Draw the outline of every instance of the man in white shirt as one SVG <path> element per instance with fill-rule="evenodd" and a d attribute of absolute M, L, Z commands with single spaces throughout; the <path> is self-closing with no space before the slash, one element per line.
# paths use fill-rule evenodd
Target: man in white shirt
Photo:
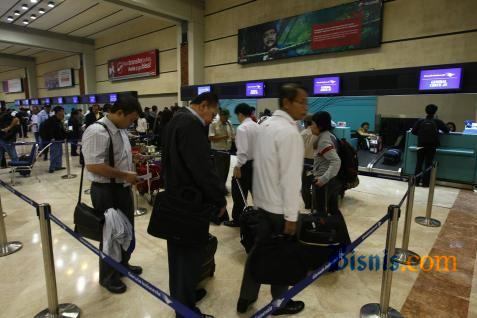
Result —
<path fill-rule="evenodd" d="M 30 127 L 31 125 L 31 130 L 34 135 L 35 141 L 38 144 L 40 144 L 39 127 L 39 118 L 38 116 L 39 110 L 37 106 L 33 106 L 32 109 L 31 122 Z"/>
<path fill-rule="evenodd" d="M 269 230 L 260 232 L 257 239 L 261 240 L 276 234 L 295 235 L 300 203 L 301 174 L 303 167 L 304 147 L 302 138 L 299 133 L 295 122 L 304 118 L 307 112 L 307 92 L 303 87 L 297 84 L 285 84 L 280 88 L 279 101 L 280 108 L 271 117 L 261 124 L 256 141 L 254 154 L 253 177 L 253 197 L 255 207 L 259 209 L 269 221 Z M 244 313 L 252 303 L 256 301 L 261 286 L 252 277 L 248 258 L 245 268 L 237 309 L 238 313 Z M 272 314 L 276 315 L 296 314 L 304 309 L 304 302 L 291 300 Z M 277 299 L 287 290 L 288 286 L 271 285 L 272 298 Z"/>
<path fill-rule="evenodd" d="M 231 148 L 232 144 L 233 137 L 233 130 L 232 126 L 229 121 L 230 114 L 227 109 L 221 109 L 219 113 L 220 117 L 219 121 L 210 124 L 209 129 L 209 139 L 211 143 L 211 149 L 216 151 L 213 151 L 214 159 L 215 166 L 220 179 L 225 184 L 227 180 L 230 167 L 230 156 L 229 152 Z"/>
<path fill-rule="evenodd" d="M 234 178 L 231 186 L 232 192 L 232 196 L 234 204 L 232 212 L 232 220 L 228 221 L 224 221 L 224 225 L 232 227 L 240 227 L 239 221 L 242 211 L 244 210 L 245 204 L 237 184 L 239 182 L 246 200 L 248 192 L 252 192 L 253 160 L 253 154 L 255 142 L 259 129 L 259 125 L 250 118 L 254 110 L 247 104 L 243 103 L 236 106 L 235 111 L 239 121 L 241 123 L 237 129 L 235 140 L 237 151 L 237 162 L 233 172 Z"/>
<path fill-rule="evenodd" d="M 303 139 L 305 151 L 304 154 L 304 166 L 302 176 L 302 197 L 305 204 L 305 209 L 311 209 L 311 193 L 310 189 L 313 182 L 313 173 L 312 173 L 315 154 L 317 146 L 318 137 L 313 134 L 310 127 L 312 123 L 311 115 L 307 115 L 304 120 L 305 129 L 301 131 L 301 135 Z"/>

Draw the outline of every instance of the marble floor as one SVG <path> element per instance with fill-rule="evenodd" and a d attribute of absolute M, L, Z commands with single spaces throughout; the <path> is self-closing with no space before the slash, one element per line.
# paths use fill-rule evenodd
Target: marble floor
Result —
<path fill-rule="evenodd" d="M 52 223 L 52 231 L 59 301 L 73 303 L 81 308 L 83 317 L 135 317 L 142 318 L 175 316 L 170 308 L 127 279 L 128 291 L 122 295 L 113 295 L 98 285 L 97 257 L 60 228 Z M 9 240 L 23 241 L 23 249 L 17 253 L 0 259 L 0 317 L 31 317 L 47 307 L 47 302 L 38 222 L 34 209 L 4 189 L 0 188 L 3 209 L 9 215 L 5 220 Z M 305 301 L 306 309 L 296 317 L 321 317 L 342 318 L 359 317 L 360 308 L 365 304 L 379 302 L 382 272 L 375 270 L 356 271 L 347 267 L 341 271 L 323 276 L 295 298 Z M 239 241 L 239 230 L 222 226 L 211 226 L 210 232 L 219 238 L 219 246 L 215 258 L 217 265 L 215 276 L 203 283 L 209 294 L 198 304 L 202 311 L 218 317 L 249 317 L 271 300 L 268 286 L 263 286 L 258 300 L 246 314 L 238 315 L 235 310 L 246 255 Z M 347 192 L 341 206 L 352 238 L 356 238 L 385 214 L 388 206 L 399 202 L 408 187 L 404 182 L 361 176 L 359 187 Z M 36 177 L 18 178 L 19 183 L 15 188 L 38 202 L 51 203 L 53 213 L 68 225 L 73 226 L 73 211 L 76 203 L 80 177 L 67 180 L 60 178 L 65 172 L 47 173 L 47 163 L 40 160 L 34 168 Z M 164 241 L 149 236 L 146 232 L 150 213 L 136 218 L 136 232 L 137 244 L 131 263 L 143 266 L 144 270 L 142 277 L 167 292 L 168 288 L 167 252 Z M 428 274 L 403 269 L 394 272 L 391 297 L 391 306 L 399 310 L 405 305 L 413 290 L 424 286 L 416 286 L 417 277 Z M 457 199 L 477 203 L 477 195 L 467 190 L 465 198 L 459 195 L 461 191 L 452 188 L 436 187 L 433 216 L 444 224 Z M 430 254 L 443 227 L 437 228 L 426 228 L 413 222 L 409 248 L 422 256 Z M 386 224 L 356 249 L 355 256 L 382 255 L 385 244 Z M 477 280 L 473 271 L 469 274 L 473 281 L 468 286 L 470 296 L 467 316 L 457 315 L 452 310 L 447 317 L 477 317 Z M 414 215 L 425 215 L 427 189 L 416 188 Z M 401 245 L 404 217 L 399 222 L 397 247 Z M 76 156 L 72 162 L 72 171 L 79 176 L 79 164 Z M 463 258 L 463 262 L 473 260 L 466 266 L 473 269 L 475 260 L 475 247 L 472 258 Z M 9 180 L 8 170 L 0 170 L 1 180 Z M 139 206 L 151 209 L 141 196 Z M 419 315 L 412 315 L 409 310 L 405 317 L 426 317 Z M 232 198 L 228 196 L 228 207 L 231 212 Z M 84 196 L 86 202 L 90 202 L 88 196 Z"/>

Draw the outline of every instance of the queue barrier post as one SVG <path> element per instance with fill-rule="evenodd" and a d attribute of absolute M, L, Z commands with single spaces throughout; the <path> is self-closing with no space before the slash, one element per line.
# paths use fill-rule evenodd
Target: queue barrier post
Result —
<path fill-rule="evenodd" d="M 426 212 L 426 216 L 424 217 L 417 217 L 415 218 L 415 222 L 421 225 L 429 227 L 439 227 L 441 226 L 441 222 L 431 217 L 432 213 L 432 209 L 436 180 L 438 163 L 434 162 L 432 166 L 430 181 L 428 198 Z"/>
<path fill-rule="evenodd" d="M 62 176 L 63 179 L 72 179 L 78 177 L 74 174 L 71 174 L 70 155 L 69 151 L 68 142 L 67 140 L 64 141 L 65 145 L 65 152 L 66 162 L 67 174 Z"/>
<path fill-rule="evenodd" d="M 392 267 L 393 266 L 392 257 L 395 252 L 395 248 L 400 210 L 399 206 L 395 205 L 390 205 L 388 208 L 388 212 L 390 216 L 387 230 L 385 258 L 384 259 L 380 301 L 380 303 L 373 303 L 365 305 L 361 308 L 360 314 L 360 318 L 403 318 L 400 312 L 389 306 L 392 282 L 392 274 L 393 276 Z"/>
<path fill-rule="evenodd" d="M 396 248 L 396 252 L 393 258 L 393 261 L 401 264 L 414 266 L 420 264 L 420 256 L 416 253 L 410 250 L 409 249 L 409 242 L 413 209 L 416 183 L 416 179 L 415 176 L 411 176 L 408 181 L 408 193 L 406 207 L 405 221 L 403 237 L 402 244 L 401 248 Z"/>
<path fill-rule="evenodd" d="M 20 250 L 23 246 L 21 242 L 17 241 L 10 241 L 9 243 L 6 232 L 6 227 L 4 221 L 4 216 L 5 218 L 7 214 L 3 213 L 3 210 L 1 202 L 1 197 L 0 200 L 0 257 L 6 256 L 14 253 Z"/>
<path fill-rule="evenodd" d="M 35 315 L 35 318 L 79 318 L 81 310 L 76 305 L 68 303 L 64 304 L 58 304 L 58 300 L 56 279 L 53 250 L 52 244 L 51 227 L 49 215 L 51 214 L 51 208 L 49 204 L 40 204 L 37 209 L 40 225 L 40 230 L 42 246 L 44 266 L 46 283 L 48 304 L 48 308 Z"/>

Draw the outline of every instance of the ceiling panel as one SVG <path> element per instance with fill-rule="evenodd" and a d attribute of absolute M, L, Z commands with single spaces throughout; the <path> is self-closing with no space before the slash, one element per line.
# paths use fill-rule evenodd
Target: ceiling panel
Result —
<path fill-rule="evenodd" d="M 82 37 L 87 37 L 92 35 L 98 32 L 102 32 L 104 30 L 112 27 L 116 25 L 127 21 L 141 15 L 137 13 L 132 11 L 121 10 L 116 13 L 94 23 L 90 24 L 87 26 L 70 34 L 70 35 Z"/>
<path fill-rule="evenodd" d="M 68 20 L 76 15 L 98 3 L 98 1 L 94 0 L 66 0 L 56 7 L 50 12 L 48 12 L 39 19 L 37 19 L 28 25 L 28 27 L 45 30 L 52 28 L 61 23 Z"/>
<path fill-rule="evenodd" d="M 16 53 L 16 55 L 29 56 L 36 54 L 42 51 L 44 51 L 44 49 L 40 48 L 29 48 L 24 51 L 23 51 Z"/>
<path fill-rule="evenodd" d="M 12 46 L 12 44 L 3 42 L 0 42 L 0 51 L 1 51 L 6 48 Z"/>
<path fill-rule="evenodd" d="M 5 72 L 13 70 L 18 69 L 18 67 L 8 66 L 4 66 L 0 65 L 0 73 L 3 72 Z"/>
<path fill-rule="evenodd" d="M 66 34 L 68 34 L 89 25 L 90 24 L 100 20 L 118 11 L 118 7 L 107 3 L 101 3 L 92 7 L 87 10 L 63 23 L 49 30 L 51 31 Z"/>
<path fill-rule="evenodd" d="M 47 19 L 48 16 L 61 6 L 61 5 L 64 0 L 52 0 L 55 4 L 55 7 L 51 8 L 46 4 L 51 0 L 38 0 L 36 4 L 26 0 L 23 0 L 18 2 L 12 10 L 8 13 L 15 18 L 14 24 L 21 26 L 27 26 L 22 22 L 26 19 L 29 23 L 28 26 L 32 24 L 38 23 L 44 19 Z M 17 10 L 22 14 L 19 16 L 13 15 L 13 10 Z M 24 3 L 28 6 L 28 10 L 24 10 L 21 8 Z M 39 14 L 39 8 L 43 9 L 47 12 L 43 14 Z M 37 19 L 31 19 L 32 14 L 36 15 Z M 9 23 L 11 22 L 5 21 L 3 21 Z"/>
<path fill-rule="evenodd" d="M 12 54 L 14 55 L 20 52 L 25 51 L 31 47 L 20 45 L 14 45 L 12 46 L 11 46 L 2 50 L 1 53 L 8 54 Z"/>
<path fill-rule="evenodd" d="M 6 16 L 9 11 L 10 10 L 14 7 L 17 2 L 20 2 L 17 0 L 1 0 L 0 3 L 0 17 Z"/>

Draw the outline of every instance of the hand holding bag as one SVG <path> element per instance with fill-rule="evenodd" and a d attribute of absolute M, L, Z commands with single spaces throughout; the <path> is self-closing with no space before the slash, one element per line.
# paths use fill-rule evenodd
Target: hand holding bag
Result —
<path fill-rule="evenodd" d="M 82 166 L 80 184 L 77 204 L 75 208 L 74 215 L 75 231 L 84 237 L 90 239 L 97 241 L 101 241 L 104 221 L 104 211 L 99 211 L 81 202 L 81 197 L 82 193 L 84 170 L 85 165 L 83 161 Z M 111 133 L 105 124 L 98 122 L 96 122 L 104 127 L 110 136 L 109 155 L 109 165 L 114 168 L 114 154 Z M 114 179 L 111 179 L 111 183 L 114 183 Z"/>

